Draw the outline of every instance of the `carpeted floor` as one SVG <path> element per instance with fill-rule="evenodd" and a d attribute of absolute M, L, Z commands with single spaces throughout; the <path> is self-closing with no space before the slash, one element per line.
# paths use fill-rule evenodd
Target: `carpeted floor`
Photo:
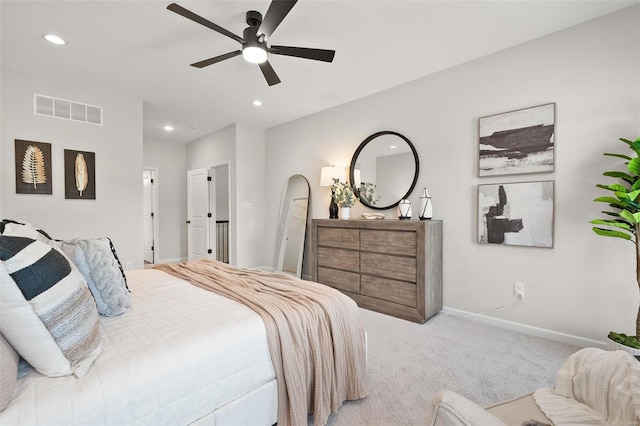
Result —
<path fill-rule="evenodd" d="M 364 400 L 346 402 L 337 413 L 330 417 L 328 424 L 345 426 L 370 425 L 391 426 L 424 425 L 431 414 L 430 400 L 433 394 L 442 389 L 452 390 L 482 405 L 487 405 L 529 393 L 538 388 L 552 386 L 556 371 L 568 356 L 580 348 L 487 325 L 468 319 L 459 318 L 441 313 L 424 324 L 417 324 L 367 310 L 361 309 L 362 319 L 368 335 L 368 369 L 367 376 L 369 395 Z"/>

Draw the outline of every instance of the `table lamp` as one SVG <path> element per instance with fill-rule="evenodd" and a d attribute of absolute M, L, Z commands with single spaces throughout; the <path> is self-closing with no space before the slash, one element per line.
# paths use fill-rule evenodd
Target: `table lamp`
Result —
<path fill-rule="evenodd" d="M 346 182 L 346 171 L 345 167 L 340 167 L 331 166 L 327 167 L 322 167 L 321 172 L 320 185 L 325 187 L 334 185 L 333 179 L 337 179 L 342 182 Z M 329 219 L 338 219 L 338 207 L 334 199 L 334 191 L 332 187 L 331 202 L 329 208 Z"/>

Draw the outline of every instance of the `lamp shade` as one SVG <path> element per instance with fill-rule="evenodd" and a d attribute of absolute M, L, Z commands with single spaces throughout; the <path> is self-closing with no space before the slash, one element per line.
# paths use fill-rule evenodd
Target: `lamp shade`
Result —
<path fill-rule="evenodd" d="M 330 166 L 321 168 L 321 172 L 320 185 L 323 186 L 331 186 L 333 183 L 333 179 L 336 178 L 342 182 L 346 182 L 346 167 L 341 167 Z"/>

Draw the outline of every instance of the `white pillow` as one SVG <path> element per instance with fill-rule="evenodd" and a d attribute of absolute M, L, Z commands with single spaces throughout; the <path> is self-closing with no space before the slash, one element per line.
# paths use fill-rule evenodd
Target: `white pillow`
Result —
<path fill-rule="evenodd" d="M 97 308 L 99 313 L 106 316 L 118 316 L 125 312 L 131 305 L 131 298 L 121 265 L 109 238 L 100 238 L 96 239 L 75 239 L 61 242 L 57 241 L 51 242 L 59 247 L 72 261 L 83 276 L 96 302 Z"/>
<path fill-rule="evenodd" d="M 0 333 L 0 412 L 4 410 L 9 404 L 13 396 L 14 390 L 17 380 L 19 357 L 16 352 Z"/>
<path fill-rule="evenodd" d="M 43 242 L 20 236 L 0 235 L 0 278 L 2 289 L 0 301 L 0 331 L 19 354 L 40 373 L 53 377 L 74 374 L 79 377 L 84 375 L 101 352 L 98 313 L 95 303 L 81 274 L 60 250 Z"/>

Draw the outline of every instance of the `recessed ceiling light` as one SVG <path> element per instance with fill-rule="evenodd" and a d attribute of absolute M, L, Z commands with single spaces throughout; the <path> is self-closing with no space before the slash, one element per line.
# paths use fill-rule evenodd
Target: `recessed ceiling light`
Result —
<path fill-rule="evenodd" d="M 170 132 L 174 130 L 174 127 L 170 125 L 165 125 L 163 128 L 165 131 Z"/>
<path fill-rule="evenodd" d="M 65 40 L 58 36 L 53 34 L 47 34 L 43 35 L 43 38 L 49 42 L 56 45 L 66 45 L 67 43 Z"/>
<path fill-rule="evenodd" d="M 392 145 L 391 144 L 390 149 L 395 149 L 398 147 L 396 145 Z"/>
<path fill-rule="evenodd" d="M 261 101 L 257 99 L 253 101 L 252 100 L 252 105 L 257 106 L 261 106 L 263 105 L 262 101 Z"/>

